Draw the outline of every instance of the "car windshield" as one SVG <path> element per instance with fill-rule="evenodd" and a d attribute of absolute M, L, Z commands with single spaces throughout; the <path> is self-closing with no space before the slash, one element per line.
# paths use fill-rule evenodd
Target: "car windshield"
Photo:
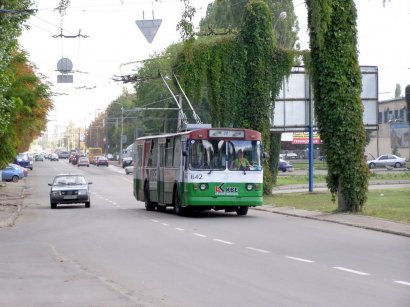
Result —
<path fill-rule="evenodd" d="M 83 176 L 71 175 L 69 176 L 59 176 L 54 179 L 53 185 L 81 185 L 86 184 L 85 178 Z"/>

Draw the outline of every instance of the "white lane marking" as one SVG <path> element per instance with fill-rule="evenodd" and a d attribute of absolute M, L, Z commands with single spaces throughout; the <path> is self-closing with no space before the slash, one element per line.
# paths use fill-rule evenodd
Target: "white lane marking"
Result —
<path fill-rule="evenodd" d="M 179 227 L 175 228 L 176 230 L 180 231 L 184 231 L 186 229 L 181 228 L 177 228 Z"/>
<path fill-rule="evenodd" d="M 402 281 L 393 281 L 396 283 L 408 286 L 410 286 L 410 282 Z"/>
<path fill-rule="evenodd" d="M 112 201 L 113 206 L 114 205 L 117 205 L 117 203 Z"/>
<path fill-rule="evenodd" d="M 205 235 L 197 233 L 193 233 L 193 235 L 200 237 L 204 237 L 202 238 L 208 237 Z"/>
<path fill-rule="evenodd" d="M 255 251 L 262 253 L 270 253 L 270 251 L 265 250 L 252 247 L 246 247 L 247 249 Z"/>
<path fill-rule="evenodd" d="M 165 223 L 160 223 L 164 226 L 169 226 L 169 224 Z"/>
<path fill-rule="evenodd" d="M 302 262 L 310 263 L 314 263 L 315 261 L 307 259 L 301 258 L 290 256 L 286 256 L 286 258 Z"/>
<path fill-rule="evenodd" d="M 348 272 L 351 273 L 364 276 L 370 275 L 371 274 L 359 271 L 346 268 L 342 267 L 332 267 L 335 269 Z"/>
<path fill-rule="evenodd" d="M 158 223 L 160 221 L 153 219 L 149 219 L 153 222 Z"/>
<path fill-rule="evenodd" d="M 117 208 L 121 208 L 121 206 L 120 205 L 116 205 Z"/>
<path fill-rule="evenodd" d="M 227 241 L 219 239 L 213 239 L 214 241 L 230 245 L 234 244 L 234 243 Z"/>

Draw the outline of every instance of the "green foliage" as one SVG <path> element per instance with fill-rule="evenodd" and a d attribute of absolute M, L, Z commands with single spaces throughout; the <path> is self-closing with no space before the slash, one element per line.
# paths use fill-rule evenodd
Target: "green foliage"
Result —
<path fill-rule="evenodd" d="M 1 7 L 13 11 L 0 13 L 0 131 L 0 168 L 14 158 L 16 151 L 23 151 L 28 149 L 29 145 L 34 138 L 38 136 L 45 127 L 46 121 L 46 115 L 48 111 L 52 106 L 49 96 L 49 88 L 35 74 L 33 68 L 27 59 L 25 53 L 18 51 L 17 43 L 17 39 L 21 32 L 23 22 L 29 18 L 28 9 L 34 3 L 29 0 L 2 0 Z"/>
<path fill-rule="evenodd" d="M 311 63 L 310 71 L 312 76 L 315 99 L 315 111 L 320 134 L 323 141 L 329 169 L 327 180 L 328 186 L 333 195 L 339 192 L 339 210 L 344 211 L 360 211 L 367 200 L 368 169 L 364 159 L 364 153 L 366 138 L 363 123 L 363 107 L 360 100 L 361 80 L 356 46 L 357 40 L 356 22 L 357 14 L 353 0 L 339 1 L 326 0 L 320 1 L 308 0 L 308 23 L 310 31 Z"/>
<path fill-rule="evenodd" d="M 249 1 L 247 0 L 219 0 L 208 5 L 206 16 L 200 22 L 200 33 L 205 34 L 209 32 L 209 29 L 241 29 L 242 23 L 242 19 L 245 14 L 246 6 Z M 278 46 L 289 48 L 293 48 L 296 42 L 299 29 L 297 18 L 294 12 L 293 2 L 290 0 L 276 1 L 278 0 L 265 0 L 271 14 L 271 22 L 274 34 L 274 39 Z M 286 18 L 281 18 L 279 17 L 282 12 L 286 12 Z"/>
<path fill-rule="evenodd" d="M 265 152 L 270 152 L 270 120 L 272 112 L 272 97 L 277 97 L 282 78 L 289 73 L 292 66 L 295 53 L 275 48 L 275 42 L 272 30 L 271 15 L 268 6 L 261 0 L 249 1 L 246 9 L 241 30 L 238 35 L 228 35 L 221 37 L 210 37 L 193 40 L 185 44 L 174 65 L 174 69 L 179 77 L 180 81 L 188 96 L 193 98 L 193 102 L 207 100 L 212 114 L 212 126 L 230 126 L 254 129 L 262 132 Z M 270 193 L 273 182 L 272 174 L 268 163 L 265 163 L 264 186 L 265 193 Z"/>

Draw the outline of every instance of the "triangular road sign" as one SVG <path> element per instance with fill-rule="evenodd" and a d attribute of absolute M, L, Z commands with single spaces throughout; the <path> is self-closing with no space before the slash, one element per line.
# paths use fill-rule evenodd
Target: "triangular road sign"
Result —
<path fill-rule="evenodd" d="M 151 20 L 136 20 L 136 23 L 139 28 L 149 43 L 153 43 L 152 42 L 162 22 L 162 19 L 153 19 Z"/>

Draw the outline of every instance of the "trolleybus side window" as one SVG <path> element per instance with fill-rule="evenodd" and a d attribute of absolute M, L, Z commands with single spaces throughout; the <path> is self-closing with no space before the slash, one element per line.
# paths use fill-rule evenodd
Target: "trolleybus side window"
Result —
<path fill-rule="evenodd" d="M 147 166 L 150 167 L 155 167 L 157 166 L 158 152 L 158 140 L 156 139 L 152 139 L 149 153 L 148 154 L 148 162 Z"/>
<path fill-rule="evenodd" d="M 172 167 L 173 158 L 174 144 L 174 138 L 168 138 L 166 139 L 165 150 L 165 167 Z"/>
<path fill-rule="evenodd" d="M 178 168 L 180 167 L 181 155 L 181 141 L 180 137 L 175 137 L 174 140 L 174 155 L 173 166 Z"/>
<path fill-rule="evenodd" d="M 140 167 L 142 166 L 142 153 L 143 147 L 142 145 L 138 145 L 137 148 L 136 157 L 137 157 L 136 161 L 137 163 L 136 165 Z"/>

